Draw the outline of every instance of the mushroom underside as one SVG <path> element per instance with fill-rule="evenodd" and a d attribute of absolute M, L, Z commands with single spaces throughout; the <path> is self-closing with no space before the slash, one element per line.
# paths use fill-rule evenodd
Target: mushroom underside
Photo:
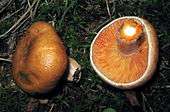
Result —
<path fill-rule="evenodd" d="M 137 49 L 136 47 L 135 50 L 131 50 L 134 48 L 133 43 L 133 41 L 130 46 L 126 51 L 131 53 L 127 54 L 123 52 L 122 52 L 119 46 L 120 42 L 119 44 L 117 40 L 119 30 L 126 21 L 130 20 L 134 20 L 137 21 L 133 18 L 129 18 L 131 19 L 124 18 L 113 22 L 108 25 L 101 30 L 96 37 L 93 42 L 91 48 L 91 59 L 92 65 L 95 69 L 99 75 L 102 75 L 109 80 L 114 82 L 116 84 L 125 84 L 132 83 L 138 80 L 144 75 L 146 70 L 148 66 L 148 57 L 149 51 L 148 36 L 145 27 L 138 19 L 137 22 L 142 25 L 142 36 L 136 40 L 135 41 L 137 45 Z"/>

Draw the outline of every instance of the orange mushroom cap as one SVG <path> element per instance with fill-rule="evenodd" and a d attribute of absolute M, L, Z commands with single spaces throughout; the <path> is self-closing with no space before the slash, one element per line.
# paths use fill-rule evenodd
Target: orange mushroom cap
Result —
<path fill-rule="evenodd" d="M 37 22 L 32 25 L 31 26 L 26 32 L 24 36 L 18 43 L 16 47 L 16 50 L 13 56 L 12 65 L 13 63 L 13 75 L 14 79 L 18 86 L 22 88 L 25 91 L 29 93 L 46 93 L 53 89 L 56 85 L 56 84 L 63 74 L 64 73 L 67 66 L 67 56 L 65 48 L 63 44 L 63 43 L 58 35 L 50 24 L 40 21 L 42 22 Z"/>
<path fill-rule="evenodd" d="M 156 66 L 158 55 L 158 50 L 157 39 L 155 31 L 151 24 L 147 21 L 143 19 L 136 17 L 131 16 L 129 17 L 125 17 L 119 18 L 113 21 L 100 30 L 99 32 L 93 41 L 91 45 L 90 56 L 91 63 L 94 69 L 103 80 L 116 87 L 126 89 L 134 88 L 143 84 L 148 80 L 150 79 L 153 73 L 156 68 Z"/>

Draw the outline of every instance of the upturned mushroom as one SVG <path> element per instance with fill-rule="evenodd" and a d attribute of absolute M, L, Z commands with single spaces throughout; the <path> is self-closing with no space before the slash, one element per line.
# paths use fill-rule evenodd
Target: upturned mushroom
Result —
<path fill-rule="evenodd" d="M 13 56 L 12 62 L 13 66 L 13 75 L 14 79 L 18 86 L 22 88 L 25 91 L 29 93 L 46 93 L 53 89 L 56 85 L 56 84 L 62 76 L 64 73 L 68 63 L 68 59 L 64 45 L 60 38 L 51 25 L 45 22 L 36 22 L 26 31 L 24 36 L 18 43 L 16 47 L 16 50 Z"/>
<path fill-rule="evenodd" d="M 156 68 L 158 59 L 158 45 L 157 36 L 155 30 L 151 24 L 146 20 L 138 17 L 130 16 L 126 16 L 128 17 L 122 17 L 115 20 L 114 20 L 107 25 L 101 29 L 94 39 L 91 45 L 90 54 L 90 59 L 92 66 L 99 76 L 105 81 L 115 87 L 123 89 L 131 89 L 142 85 L 148 81 L 152 76 Z"/>

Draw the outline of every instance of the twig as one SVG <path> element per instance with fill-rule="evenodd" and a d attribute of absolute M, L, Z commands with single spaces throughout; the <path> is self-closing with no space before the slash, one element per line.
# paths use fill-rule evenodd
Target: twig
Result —
<path fill-rule="evenodd" d="M 112 14 L 113 15 L 115 11 L 115 0 L 111 0 L 113 1 L 113 5 Z"/>
<path fill-rule="evenodd" d="M 147 99 L 143 92 L 141 92 L 141 94 L 143 98 L 143 99 L 147 104 L 148 105 L 151 112 L 154 112 L 147 100 Z"/>
<path fill-rule="evenodd" d="M 160 67 L 165 69 L 170 70 L 170 67 L 164 66 L 165 65 L 160 65 Z"/>
<path fill-rule="evenodd" d="M 164 74 L 160 72 L 160 76 L 161 76 L 166 80 L 167 80 Z"/>
<path fill-rule="evenodd" d="M 39 99 L 39 103 L 42 104 L 47 104 L 49 100 L 50 99 Z"/>
<path fill-rule="evenodd" d="M 105 0 L 107 9 L 108 14 L 111 19 L 110 7 L 109 9 L 109 7 L 108 0 Z"/>
<path fill-rule="evenodd" d="M 80 24 L 77 25 L 86 32 L 89 32 L 89 29 L 86 28 Z"/>
<path fill-rule="evenodd" d="M 45 1 L 45 2 L 48 6 L 49 4 L 47 0 L 45 0 Z"/>
<path fill-rule="evenodd" d="M 168 43 L 164 45 L 161 47 L 162 50 L 168 47 L 170 47 L 170 43 Z"/>
<path fill-rule="evenodd" d="M 136 92 L 134 91 L 126 91 L 124 92 L 127 98 L 132 106 L 139 106 L 140 105 L 138 100 L 136 96 Z"/>
<path fill-rule="evenodd" d="M 30 0 L 27 0 L 28 6 L 29 7 L 31 7 Z M 32 16 L 32 12 L 33 12 L 31 8 L 30 10 L 30 14 L 31 16 L 29 17 L 34 18 Z"/>
<path fill-rule="evenodd" d="M 10 59 L 0 58 L 0 62 L 1 61 L 11 62 L 13 60 Z"/>
<path fill-rule="evenodd" d="M 71 4 L 69 7 L 67 7 L 62 16 L 60 22 L 62 22 L 64 20 L 65 16 L 69 10 L 72 6 Z"/>
<path fill-rule="evenodd" d="M 52 104 L 50 109 L 49 112 L 53 112 L 52 111 L 54 107 L 54 104 Z"/>
<path fill-rule="evenodd" d="M 164 86 L 153 86 L 152 88 L 158 89 L 162 89 L 166 88 L 169 89 L 170 87 L 170 85 L 166 85 Z"/>
<path fill-rule="evenodd" d="M 31 16 L 32 15 L 29 16 L 25 19 L 17 26 L 13 32 L 14 32 L 24 24 L 22 23 L 25 23 Z"/>
<path fill-rule="evenodd" d="M 0 23 L 5 20 L 11 17 L 17 13 L 21 10 L 23 9 L 21 8 L 11 14 L 5 17 L 0 20 Z"/>
<path fill-rule="evenodd" d="M 34 17 L 37 11 L 37 9 L 39 5 L 40 0 L 38 0 L 36 4 L 33 12 L 32 15 Z"/>
<path fill-rule="evenodd" d="M 98 27 L 93 30 L 93 32 L 96 32 L 97 31 L 107 23 L 112 19 L 110 18 L 108 19 L 98 26 Z"/>
<path fill-rule="evenodd" d="M 25 17 L 29 12 L 31 9 L 35 4 L 38 0 L 34 0 L 34 2 L 32 4 L 27 10 L 20 18 L 9 30 L 4 33 L 5 34 L 0 35 L 0 39 L 1 38 L 3 37 L 16 27 Z"/>
<path fill-rule="evenodd" d="M 0 10 L 0 13 L 2 13 L 10 4 L 13 0 L 10 0 L 6 6 Z"/>

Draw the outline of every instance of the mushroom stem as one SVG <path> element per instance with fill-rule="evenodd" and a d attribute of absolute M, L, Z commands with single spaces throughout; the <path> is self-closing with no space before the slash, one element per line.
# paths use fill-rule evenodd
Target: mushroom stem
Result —
<path fill-rule="evenodd" d="M 144 35 L 143 34 L 143 29 L 141 24 L 137 21 L 131 20 L 127 20 L 129 21 L 125 21 L 120 28 L 116 36 L 117 38 L 118 47 L 121 52 L 122 53 L 126 55 L 132 54 L 132 53 L 136 52 L 139 47 L 140 44 L 142 39 L 143 39 Z"/>
<path fill-rule="evenodd" d="M 135 53 L 138 49 L 142 39 L 142 36 L 140 39 L 128 42 L 126 42 L 120 39 L 117 39 L 117 43 L 118 47 L 121 52 L 122 53 L 126 55 L 129 55 Z"/>

